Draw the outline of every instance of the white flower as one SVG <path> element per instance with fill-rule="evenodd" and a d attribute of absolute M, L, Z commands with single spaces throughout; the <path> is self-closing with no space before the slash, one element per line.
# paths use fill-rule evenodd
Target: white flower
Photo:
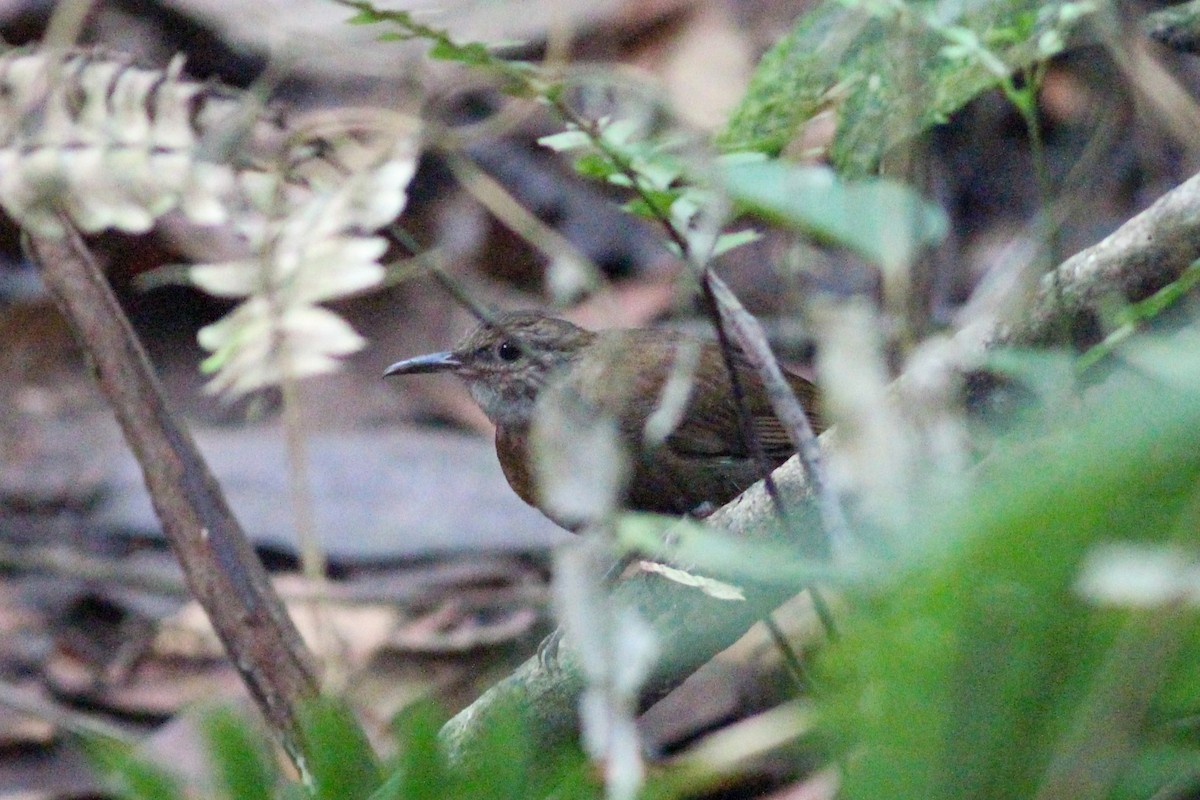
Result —
<path fill-rule="evenodd" d="M 343 298 L 378 284 L 386 273 L 378 261 L 388 249 L 387 239 L 369 233 L 398 216 L 405 202 L 405 190 L 416 165 L 411 155 L 406 163 L 391 157 L 347 179 L 339 186 L 315 189 L 306 197 L 290 191 L 277 177 L 246 172 L 239 184 L 245 192 L 245 213 L 240 226 L 259 251 L 259 258 L 192 266 L 188 272 L 194 284 L 218 296 L 248 298 L 229 315 L 200 331 L 200 344 L 213 353 L 205 367 L 215 373 L 206 390 L 233 397 L 290 379 L 297 379 L 337 369 L 339 358 L 359 350 L 366 342 L 339 315 L 316 304 Z M 283 216 L 269 213 L 282 205 Z"/>
<path fill-rule="evenodd" d="M 229 262 L 195 265 L 188 273 L 197 286 L 215 295 L 243 300 L 228 316 L 200 331 L 199 341 L 211 354 L 204 367 L 214 374 L 208 390 L 235 396 L 290 379 L 334 370 L 339 358 L 360 349 L 365 342 L 341 317 L 317 304 L 343 298 L 379 283 L 386 273 L 378 261 L 387 250 L 387 241 L 373 233 L 401 213 L 416 163 L 412 131 L 366 130 L 376 149 L 364 168 L 346 173 L 333 169 L 324 184 L 276 169 L 237 167 L 204 156 L 249 130 L 255 120 L 240 112 L 256 109 L 182 76 L 183 58 L 175 58 L 165 70 L 150 70 L 92 53 L 47 55 L 27 50 L 0 55 L 0 205 L 18 223 L 38 236 L 63 236 L 69 223 L 87 233 L 111 229 L 134 233 L 149 231 L 162 215 L 177 209 L 199 225 L 232 221 L 253 255 Z M 281 137 L 265 164 L 319 163 L 321 149 L 292 137 Z"/>

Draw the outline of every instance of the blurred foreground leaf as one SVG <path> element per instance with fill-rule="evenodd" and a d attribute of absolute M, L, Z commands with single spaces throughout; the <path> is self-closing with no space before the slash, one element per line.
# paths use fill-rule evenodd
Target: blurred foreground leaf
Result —
<path fill-rule="evenodd" d="M 1086 397 L 1077 422 L 1045 432 L 1030 428 L 1004 448 L 968 498 L 930 511 L 911 537 L 923 544 L 909 554 L 908 567 L 889 589 L 857 592 L 842 640 L 830 648 L 822 669 L 829 691 L 822 700 L 836 749 L 844 754 L 845 798 L 949 798 L 1110 797 L 1117 787 L 1143 787 L 1142 798 L 1195 776 L 1200 753 L 1195 716 L 1200 709 L 1200 643 L 1196 609 L 1181 600 L 1151 609 L 1097 608 L 1076 591 L 1080 565 L 1095 548 L 1115 542 L 1164 543 L 1194 551 L 1200 543 L 1200 354 L 1194 331 L 1185 331 L 1168 342 L 1147 342 L 1138 369 L 1116 374 Z M 1161 366 L 1169 381 L 1145 367 Z"/>
<path fill-rule="evenodd" d="M 827 168 L 798 166 L 781 160 L 753 163 L 734 163 L 726 167 L 723 177 L 726 191 L 745 210 L 803 232 L 819 241 L 846 247 L 887 270 L 909 266 L 921 247 L 936 245 L 944 238 L 948 229 L 948 221 L 943 211 L 903 184 L 885 179 L 871 179 L 854 182 L 843 181 Z"/>
<path fill-rule="evenodd" d="M 307 743 L 308 767 L 313 780 L 312 795 L 317 800 L 366 800 L 381 784 L 381 774 L 374 752 L 348 706 L 333 698 L 321 697 L 307 703 L 301 708 L 301 722 Z"/>
<path fill-rule="evenodd" d="M 262 729 L 252 726 L 238 713 L 229 708 L 219 708 L 203 716 L 201 723 L 214 767 L 217 772 L 223 796 L 233 800 L 258 800 L 271 797 L 277 778 L 268 747 L 269 742 Z"/>
<path fill-rule="evenodd" d="M 84 750 L 92 766 L 100 776 L 109 792 L 114 796 L 126 800 L 181 800 L 184 792 L 178 779 L 160 766 L 137 754 L 126 743 L 99 737 L 86 737 L 83 741 Z"/>

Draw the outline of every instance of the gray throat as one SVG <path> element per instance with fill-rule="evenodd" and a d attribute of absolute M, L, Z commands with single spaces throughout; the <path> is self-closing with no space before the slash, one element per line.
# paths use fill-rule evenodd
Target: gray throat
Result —
<path fill-rule="evenodd" d="M 472 397 L 492 422 L 499 427 L 517 427 L 528 426 L 533 418 L 536 400 L 536 394 L 527 387 L 516 387 L 516 391 L 500 392 L 492 385 L 485 381 L 468 381 L 468 389 Z"/>

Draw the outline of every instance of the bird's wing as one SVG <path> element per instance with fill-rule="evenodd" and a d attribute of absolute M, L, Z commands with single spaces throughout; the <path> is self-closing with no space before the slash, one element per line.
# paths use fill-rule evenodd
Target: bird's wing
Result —
<path fill-rule="evenodd" d="M 592 347 L 587 364 L 579 363 L 564 376 L 565 383 L 594 404 L 599 412 L 616 418 L 623 436 L 634 453 L 643 447 L 646 419 L 654 411 L 673 366 L 648 359 L 645 368 L 637 369 L 635 355 L 662 347 L 672 339 L 676 348 L 691 340 L 701 348 L 692 375 L 692 387 L 678 423 L 663 444 L 683 458 L 749 458 L 750 450 L 744 439 L 725 363 L 718 345 L 663 331 L 629 330 L 607 334 Z M 794 452 L 789 436 L 774 413 L 755 370 L 738 353 L 736 362 L 745 401 L 756 433 L 770 459 L 781 462 Z M 784 373 L 816 426 L 812 409 L 816 388 L 802 377 Z"/>
<path fill-rule="evenodd" d="M 706 344 L 701 354 L 688 407 L 679 424 L 667 441 L 668 446 L 681 454 L 743 458 L 750 456 L 750 449 L 745 440 L 724 360 L 717 345 Z M 755 370 L 738 353 L 736 360 L 744 402 L 756 435 L 766 454 L 773 460 L 784 460 L 795 450 L 784 426 L 776 416 Z M 816 389 L 813 384 L 800 376 L 785 372 L 785 376 L 817 430 L 821 429 L 815 414 Z"/>

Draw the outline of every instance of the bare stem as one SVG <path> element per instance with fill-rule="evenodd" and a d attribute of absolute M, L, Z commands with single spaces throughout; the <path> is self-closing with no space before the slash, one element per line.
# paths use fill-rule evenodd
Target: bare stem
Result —
<path fill-rule="evenodd" d="M 316 590 L 306 601 L 313 619 L 315 639 L 318 651 L 327 655 L 338 652 L 337 643 L 325 609 L 326 605 L 324 598 L 328 596 L 328 563 L 316 526 L 316 517 L 310 478 L 308 445 L 304 429 L 302 408 L 295 377 L 285 376 L 281 383 L 283 426 L 286 449 L 289 494 L 293 520 L 299 544 L 303 574 Z M 343 671 L 338 669 L 337 658 L 327 658 L 324 664 L 324 679 L 335 693 Z"/>
<path fill-rule="evenodd" d="M 850 528 L 840 502 L 828 480 L 820 448 L 808 417 L 788 383 L 770 350 L 763 327 L 741 304 L 725 283 L 715 274 L 709 273 L 708 280 L 724 321 L 750 361 L 758 371 L 773 409 L 787 431 L 806 473 L 817 503 L 828 542 L 828 551 L 836 562 L 844 563 L 852 558 L 854 549 Z"/>

